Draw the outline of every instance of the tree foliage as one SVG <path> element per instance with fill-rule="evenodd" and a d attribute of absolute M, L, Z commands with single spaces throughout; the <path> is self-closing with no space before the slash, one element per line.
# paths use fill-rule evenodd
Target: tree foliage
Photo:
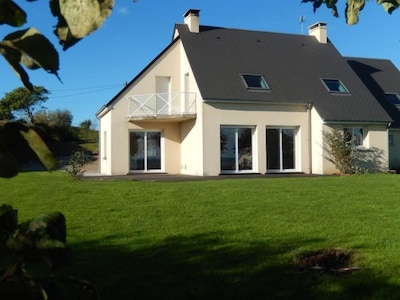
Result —
<path fill-rule="evenodd" d="M 35 123 L 35 119 L 34 112 L 37 107 L 43 109 L 42 104 L 48 100 L 48 96 L 50 93 L 48 90 L 41 86 L 34 86 L 32 91 L 28 91 L 26 88 L 22 87 L 17 88 L 10 92 L 5 94 L 5 95 L 0 101 L 0 115 L 14 119 L 14 112 L 23 112 L 31 123 Z"/>
<path fill-rule="evenodd" d="M 347 0 L 344 15 L 345 13 L 346 23 L 352 25 L 358 23 L 359 19 L 360 12 L 362 11 L 366 4 L 367 0 Z M 302 3 L 310 2 L 313 4 L 314 12 L 318 9 L 323 5 L 332 10 L 332 14 L 336 17 L 340 16 L 339 15 L 337 4 L 338 0 L 301 0 Z M 400 0 L 376 0 L 377 3 L 382 6 L 384 10 L 390 14 L 400 6 Z"/>

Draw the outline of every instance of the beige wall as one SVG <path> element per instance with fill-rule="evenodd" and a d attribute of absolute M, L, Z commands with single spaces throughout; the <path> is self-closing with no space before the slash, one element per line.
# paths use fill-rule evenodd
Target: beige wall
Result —
<path fill-rule="evenodd" d="M 256 104 L 214 103 L 203 103 L 203 128 L 204 142 L 203 146 L 204 158 L 204 175 L 216 175 L 220 174 L 220 129 L 221 125 L 243 126 L 249 126 L 254 128 L 253 143 L 253 172 L 262 173 L 266 173 L 266 127 L 290 127 L 298 129 L 296 140 L 297 166 L 296 171 L 307 173 L 309 168 L 308 149 L 308 117 L 307 110 L 305 105 L 284 105 Z"/>
<path fill-rule="evenodd" d="M 109 175 L 121 175 L 129 173 L 129 131 L 134 130 L 160 130 L 162 134 L 162 171 L 173 174 L 177 173 L 202 175 L 202 153 L 201 149 L 202 141 L 201 125 L 197 119 L 181 122 L 170 120 L 166 122 L 128 122 L 128 116 L 130 109 L 130 102 L 129 98 L 133 95 L 151 94 L 156 92 L 156 77 L 170 77 L 170 92 L 197 92 L 196 104 L 198 113 L 201 117 L 201 101 L 195 80 L 186 57 L 183 53 L 182 43 L 178 41 L 156 61 L 132 84 L 131 88 L 126 91 L 109 107 L 110 111 L 100 119 L 100 126 L 110 132 L 107 136 L 111 140 L 107 143 L 111 149 L 108 153 L 107 158 L 101 161 L 101 173 Z"/>

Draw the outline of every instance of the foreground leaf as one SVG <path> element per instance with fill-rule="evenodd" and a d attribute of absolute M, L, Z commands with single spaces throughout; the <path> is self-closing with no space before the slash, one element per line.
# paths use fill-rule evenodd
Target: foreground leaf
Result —
<path fill-rule="evenodd" d="M 51 170 L 55 168 L 56 164 L 56 160 L 55 158 L 47 146 L 38 134 L 31 128 L 27 128 L 27 130 L 20 130 L 21 134 L 28 143 L 31 148 L 35 153 L 39 159 L 41 163 L 45 166 L 47 170 Z"/>
<path fill-rule="evenodd" d="M 396 9 L 400 6 L 400 0 L 377 0 L 378 4 L 381 4 L 383 6 L 384 10 L 390 14 Z"/>
<path fill-rule="evenodd" d="M 0 126 L 0 177 L 9 178 L 17 175 L 20 169 L 20 165 L 24 162 L 32 160 L 38 160 L 49 170 L 54 169 L 56 162 L 56 160 L 41 137 L 31 128 L 19 123 L 14 122 L 10 122 Z"/>
<path fill-rule="evenodd" d="M 60 0 L 50 0 L 50 5 L 53 15 L 58 18 L 58 23 L 54 32 L 58 37 L 65 50 L 73 45 L 83 38 L 99 28 L 110 14 L 114 4 L 114 0 L 85 0 L 87 1 L 75 0 L 64 1 Z"/>
<path fill-rule="evenodd" d="M 33 69 L 42 68 L 48 72 L 56 75 L 59 68 L 59 57 L 56 50 L 49 40 L 36 29 L 34 28 L 27 28 L 29 29 L 14 32 L 6 36 L 4 40 L 9 42 L 12 47 L 21 53 L 20 60 L 27 68 Z"/>
<path fill-rule="evenodd" d="M 346 14 L 345 12 L 346 18 L 346 23 L 350 25 L 358 24 L 360 11 L 364 8 L 365 4 L 365 0 L 348 0 L 346 6 Z"/>
<path fill-rule="evenodd" d="M 0 0 L 0 25 L 3 24 L 11 25 L 12 26 L 17 27 L 21 26 L 26 23 L 27 16 L 25 12 L 16 4 L 13 1 L 9 0 Z"/>

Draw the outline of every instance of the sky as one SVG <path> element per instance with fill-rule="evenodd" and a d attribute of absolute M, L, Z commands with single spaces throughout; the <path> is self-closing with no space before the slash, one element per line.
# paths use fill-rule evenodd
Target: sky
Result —
<path fill-rule="evenodd" d="M 59 75 L 62 82 L 56 77 L 42 70 L 28 71 L 33 85 L 43 86 L 51 92 L 45 106 L 51 112 L 57 109 L 68 110 L 73 114 L 73 125 L 78 126 L 84 120 L 91 120 L 94 128 L 99 125 L 95 115 L 98 110 L 110 100 L 163 50 L 172 40 L 173 31 L 175 23 L 183 23 L 183 15 L 189 9 L 200 9 L 200 24 L 204 25 L 295 34 L 308 34 L 308 26 L 320 21 L 327 23 L 328 37 L 342 55 L 347 56 L 390 59 L 400 70 L 400 10 L 389 15 L 374 1 L 369 1 L 362 12 L 358 24 L 351 26 L 346 24 L 344 14 L 345 0 L 339 0 L 339 18 L 335 18 L 327 7 L 322 7 L 314 13 L 311 3 L 301 4 L 301 0 L 253 0 L 249 1 L 215 0 L 134 0 L 115 0 L 113 11 L 102 27 L 64 52 L 52 30 L 58 21 L 51 15 L 48 5 L 49 1 L 41 1 L 31 2 L 14 0 L 28 13 L 28 23 L 20 28 L 14 28 L 6 25 L 0 26 L 0 38 L 14 31 L 34 26 L 54 44 L 60 56 L 60 66 Z M 23 86 L 4 59 L 0 58 L 0 97 L 18 87 Z M 304 22 L 300 22 L 300 17 L 305 18 Z"/>

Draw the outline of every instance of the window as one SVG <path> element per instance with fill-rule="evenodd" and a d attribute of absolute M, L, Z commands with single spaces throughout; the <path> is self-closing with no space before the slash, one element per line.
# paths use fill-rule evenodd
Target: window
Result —
<path fill-rule="evenodd" d="M 350 128 L 344 128 L 344 137 L 346 142 L 351 142 L 353 146 L 358 147 L 356 146 L 361 146 L 363 145 L 364 137 L 363 128 L 356 127 L 352 127 Z"/>
<path fill-rule="evenodd" d="M 386 93 L 385 96 L 386 100 L 392 104 L 398 106 L 400 106 L 400 99 L 398 95 L 399 94 L 391 93 Z"/>
<path fill-rule="evenodd" d="M 252 90 L 268 90 L 270 89 L 267 83 L 262 75 L 256 74 L 241 74 L 242 77 L 247 88 L 247 89 Z"/>
<path fill-rule="evenodd" d="M 349 94 L 349 92 L 342 82 L 340 80 L 334 79 L 322 79 L 323 83 L 330 93 L 345 94 Z"/>
<path fill-rule="evenodd" d="M 221 126 L 220 131 L 220 152 L 221 172 L 226 173 L 231 173 L 246 172 L 252 171 L 253 167 L 252 142 L 253 128 L 224 126 Z"/>

